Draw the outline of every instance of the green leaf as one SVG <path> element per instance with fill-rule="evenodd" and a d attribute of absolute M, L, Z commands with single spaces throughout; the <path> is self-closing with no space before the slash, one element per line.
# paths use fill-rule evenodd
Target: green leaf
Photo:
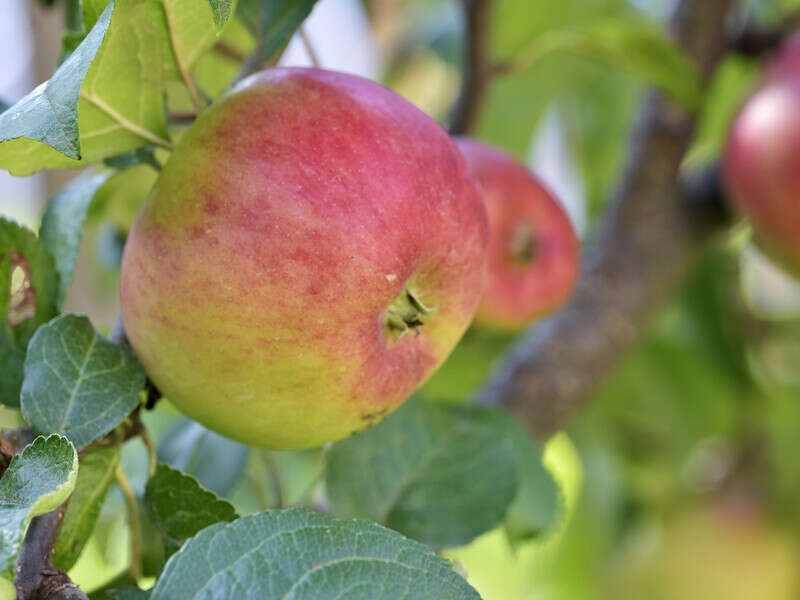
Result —
<path fill-rule="evenodd" d="M 160 462 L 156 472 L 148 481 L 146 487 L 146 498 L 157 526 L 168 541 L 178 548 L 185 540 L 195 535 L 206 527 L 218 522 L 229 522 L 239 517 L 232 504 L 219 498 L 216 494 L 201 487 L 195 478 Z"/>
<path fill-rule="evenodd" d="M 52 258 L 44 246 L 31 231 L 10 221 L 0 218 L 0 298 L 0 402 L 10 407 L 18 407 L 23 375 L 24 358 L 29 341 L 37 327 L 51 319 L 56 314 L 55 301 L 58 281 Z"/>
<path fill-rule="evenodd" d="M 517 481 L 514 451 L 491 410 L 478 407 L 444 407 L 413 399 L 382 423 L 335 445 L 329 453 L 326 483 L 334 515 L 344 518 L 369 518 L 436 548 L 449 547 L 464 544 L 501 523 L 516 493 Z"/>
<path fill-rule="evenodd" d="M 8 169 L 14 175 L 25 175 L 49 166 L 65 166 L 80 159 L 81 150 L 78 121 L 78 106 L 81 86 L 105 36 L 111 17 L 113 4 L 108 6 L 85 39 L 57 70 L 51 79 L 39 86 L 0 116 L 0 168 Z"/>
<path fill-rule="evenodd" d="M 657 26 L 645 21 L 628 18 L 606 18 L 592 21 L 578 26 L 548 31 L 542 34 L 516 54 L 511 62 L 519 69 L 527 69 L 546 55 L 555 52 L 577 53 L 593 60 L 601 60 L 628 71 L 663 90 L 688 109 L 699 110 L 703 100 L 703 90 L 699 75 L 687 55 Z"/>
<path fill-rule="evenodd" d="M 170 149 L 163 99 L 165 86 L 163 67 L 163 47 L 162 32 L 154 24 L 155 18 L 153 4 L 139 0 L 116 0 L 114 11 L 106 38 L 87 74 L 80 91 L 80 126 L 81 152 L 85 161 L 91 163 L 147 145 L 156 145 Z"/>
<path fill-rule="evenodd" d="M 102 437 L 122 421 L 139 404 L 139 394 L 145 384 L 145 372 L 127 345 L 110 342 L 98 334 L 87 318 L 73 315 L 62 315 L 39 329 L 31 340 L 25 362 L 25 373 L 21 396 L 21 405 L 23 413 L 37 431 L 63 433 L 79 449 Z"/>
<path fill-rule="evenodd" d="M 121 589 L 108 592 L 108 595 L 115 600 L 148 600 L 150 597 L 150 590 L 143 590 L 132 587 L 127 587 Z"/>
<path fill-rule="evenodd" d="M 163 50 L 165 74 L 170 77 L 184 80 L 197 104 L 201 104 L 191 74 L 192 69 L 197 61 L 217 40 L 218 27 L 213 9 L 212 0 L 161 0 L 156 4 L 160 11 L 161 36 L 164 44 Z"/>
<path fill-rule="evenodd" d="M 75 489 L 70 499 L 53 555 L 53 563 L 57 569 L 69 570 L 73 567 L 89 538 L 93 530 L 120 459 L 119 447 L 107 447 L 89 450 L 82 454 Z"/>
<path fill-rule="evenodd" d="M 158 449 L 158 459 L 197 478 L 200 484 L 220 496 L 229 495 L 242 477 L 250 450 L 249 447 L 219 435 L 188 419 L 181 419 L 164 435 Z"/>
<path fill-rule="evenodd" d="M 549 471 L 542 465 L 542 449 L 523 426 L 505 414 L 499 417 L 498 426 L 506 431 L 505 435 L 511 442 L 515 453 L 519 484 L 516 495 L 507 513 L 505 523 L 506 532 L 513 543 L 526 541 L 553 529 L 563 515 L 563 503 L 559 488 Z"/>
<path fill-rule="evenodd" d="M 310 13 L 317 0 L 240 0 L 238 7 L 239 15 L 245 25 L 261 43 L 262 56 L 264 60 L 269 59 L 285 46 Z"/>
<path fill-rule="evenodd" d="M 106 158 L 103 162 L 106 166 L 118 169 L 122 169 L 143 164 L 150 166 L 158 172 L 161 170 L 161 165 L 155 157 L 155 146 L 145 146 L 147 147 L 138 148 L 117 156 Z"/>
<path fill-rule="evenodd" d="M 71 280 L 82 236 L 83 225 L 89 204 L 97 191 L 108 179 L 113 172 L 109 171 L 86 178 L 78 178 L 50 199 L 43 215 L 39 234 L 41 240 L 54 259 L 59 278 L 59 283 L 56 299 L 56 305 L 61 306 Z"/>
<path fill-rule="evenodd" d="M 211 8 L 214 16 L 214 21 L 218 30 L 221 30 L 228 20 L 231 10 L 232 0 L 207 0 L 207 1 Z"/>
<path fill-rule="evenodd" d="M 8 573 L 13 566 L 28 523 L 31 518 L 44 514 L 56 508 L 68 498 L 75 485 L 78 468 L 78 457 L 72 444 L 64 436 L 52 435 L 46 438 L 41 436 L 14 457 L 0 480 L 0 572 Z"/>
<path fill-rule="evenodd" d="M 462 577 L 455 573 L 448 562 L 436 556 L 424 546 L 373 523 L 360 521 L 344 521 L 302 510 L 293 509 L 284 511 L 272 510 L 239 519 L 233 523 L 212 525 L 190 540 L 171 558 L 151 592 L 151 600 L 184 600 L 215 597 L 260 600 L 267 598 L 375 600 L 395 600 L 402 598 L 449 600 L 479 600 L 479 596 Z"/>
<path fill-rule="evenodd" d="M 109 4 L 109 0 L 81 0 L 80 4 L 84 29 L 90 31 L 93 27 L 104 11 Z"/>

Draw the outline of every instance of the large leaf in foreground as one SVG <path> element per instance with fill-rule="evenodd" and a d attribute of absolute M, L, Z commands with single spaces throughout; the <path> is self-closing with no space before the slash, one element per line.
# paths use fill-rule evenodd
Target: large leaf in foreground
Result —
<path fill-rule="evenodd" d="M 151 600 L 198 600 L 202 598 L 235 598 L 241 600 L 283 599 L 290 600 L 397 600 L 402 599 L 479 600 L 479 596 L 462 577 L 455 573 L 448 562 L 436 556 L 426 547 L 373 523 L 361 521 L 344 521 L 302 510 L 293 509 L 284 511 L 272 510 L 242 518 L 229 524 L 212 525 L 190 540 L 171 558 L 151 593 Z"/>
<path fill-rule="evenodd" d="M 110 342 L 98 334 L 87 318 L 69 314 L 60 316 L 38 330 L 31 340 L 25 362 L 25 374 L 21 396 L 21 405 L 23 413 L 37 431 L 63 433 L 79 450 L 106 434 L 124 419 L 139 404 L 139 394 L 145 384 L 145 372 L 127 345 Z"/>
<path fill-rule="evenodd" d="M 78 107 L 81 86 L 104 38 L 111 19 L 113 2 L 104 11 L 88 35 L 67 60 L 60 66 L 51 79 L 39 86 L 6 111 L 0 115 L 0 168 L 8 169 L 12 174 L 25 175 L 45 167 L 66 166 L 80 158 L 81 146 L 79 138 Z"/>
<path fill-rule="evenodd" d="M 13 565 L 24 535 L 25 528 L 30 519 L 53 510 L 65 501 L 74 488 L 78 469 L 78 457 L 72 444 L 63 436 L 53 435 L 46 438 L 39 437 L 19 454 L 15 455 L 0 481 L 0 572 L 8 572 Z"/>
<path fill-rule="evenodd" d="M 449 547 L 464 544 L 499 524 L 503 519 L 517 489 L 516 456 L 493 410 L 476 407 L 446 407 L 412 399 L 382 423 L 335 445 L 329 455 L 326 482 L 334 514 L 340 517 L 368 518 L 437 548 Z"/>

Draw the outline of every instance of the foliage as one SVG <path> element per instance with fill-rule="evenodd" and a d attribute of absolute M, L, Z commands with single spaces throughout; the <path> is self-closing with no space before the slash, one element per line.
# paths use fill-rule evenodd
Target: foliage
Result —
<path fill-rule="evenodd" d="M 793 501 L 800 492 L 796 397 L 797 315 L 764 325 L 739 304 L 735 253 L 719 241 L 702 255 L 684 291 L 657 318 L 637 349 L 594 393 L 595 403 L 569 431 L 586 463 L 571 455 L 572 469 L 586 471 L 584 496 L 554 473 L 564 465 L 543 460 L 565 437 L 544 448 L 505 413 L 467 402 L 515 337 L 475 329 L 415 398 L 377 426 L 323 450 L 277 453 L 247 448 L 174 413 L 164 398 L 150 411 L 145 372 L 124 340 L 103 337 L 88 318 L 70 313 L 69 291 L 81 250 L 103 226 L 116 242 L 107 268 L 115 271 L 122 241 L 185 127 L 185 112 L 200 113 L 250 66 L 274 62 L 316 5 L 315 0 L 82 0 L 79 23 L 65 40 L 61 63 L 49 79 L 10 107 L 0 101 L 0 168 L 21 176 L 52 168 L 88 169 L 48 201 L 38 233 L 0 218 L 0 299 L 0 402 L 41 435 L 12 457 L 0 480 L 0 563 L 8 581 L 30 520 L 67 503 L 52 565 L 76 575 L 98 570 L 88 587 L 114 598 L 282 597 L 301 598 L 517 598 L 532 588 L 551 598 L 600 597 L 605 575 L 591 557 L 621 554 L 621 539 L 642 534 L 647 521 L 669 522 L 671 507 L 700 499 L 711 504 L 728 481 L 769 497 L 760 509 L 800 528 Z M 510 71 L 492 83 L 477 133 L 522 158 L 528 155 L 535 132 L 547 115 L 555 116 L 593 217 L 603 208 L 618 176 L 643 85 L 654 85 L 699 116 L 698 131 L 688 165 L 714 161 L 721 149 L 729 120 L 760 69 L 752 60 L 729 59 L 705 91 L 687 56 L 666 35 L 658 6 L 645 13 L 626 1 L 563 0 L 557 3 L 508 0 L 494 3 L 491 60 Z M 406 33 L 410 43 L 387 56 L 386 81 L 402 87 L 412 69 L 424 84 L 461 67 L 444 1 L 409 1 L 405 20 L 428 25 Z M 750 13 L 775 20 L 788 2 L 751 2 Z M 433 553 L 440 550 L 469 566 L 486 561 L 485 573 L 462 578 L 457 565 Z M 134 578 L 136 560 L 155 582 L 150 593 L 137 588 L 147 577 Z M 124 540 L 137 539 L 137 527 L 145 533 L 129 555 L 118 556 Z M 499 555 L 492 564 L 481 548 Z"/>

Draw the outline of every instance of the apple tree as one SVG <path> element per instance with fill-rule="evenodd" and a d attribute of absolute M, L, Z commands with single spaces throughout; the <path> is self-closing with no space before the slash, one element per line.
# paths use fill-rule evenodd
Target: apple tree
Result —
<path fill-rule="evenodd" d="M 513 548 L 561 536 L 574 504 L 574 491 L 543 457 L 546 443 L 586 401 L 603 395 L 601 380 L 636 348 L 652 351 L 651 319 L 705 271 L 710 247 L 733 221 L 722 196 L 731 195 L 773 257 L 796 259 L 800 107 L 800 56 L 785 27 L 766 28 L 753 4 L 731 0 L 679 0 L 675 3 L 591 2 L 534 3 L 528 0 L 364 1 L 374 27 L 390 29 L 404 18 L 413 25 L 384 36 L 389 65 L 380 84 L 330 69 L 305 26 L 316 0 L 67 0 L 55 3 L 67 16 L 58 65 L 49 79 L 0 112 L 0 168 L 21 177 L 45 170 L 67 170 L 75 176 L 48 200 L 37 231 L 0 217 L 0 402 L 4 406 L 0 469 L 0 598 L 23 600 L 100 598 L 167 600 L 218 598 L 478 599 L 483 590 L 453 550 L 495 531 Z M 582 258 L 577 233 L 553 191 L 520 163 L 537 124 L 553 102 L 581 107 L 567 134 L 577 140 L 590 221 Z M 93 323 L 70 295 L 81 280 L 87 236 L 92 236 L 121 312 L 114 324 Z M 316 69 L 277 66 L 292 39 L 301 41 Z M 726 154 L 728 127 L 766 62 L 764 81 L 736 120 Z M 416 94 L 407 74 L 433 64 L 421 79 L 435 94 Z M 772 137 L 785 133 L 784 155 L 773 154 Z M 783 112 L 768 124 L 763 106 Z"/>

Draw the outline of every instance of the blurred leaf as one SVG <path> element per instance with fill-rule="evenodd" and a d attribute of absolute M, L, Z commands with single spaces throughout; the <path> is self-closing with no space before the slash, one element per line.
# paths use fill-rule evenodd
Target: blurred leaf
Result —
<path fill-rule="evenodd" d="M 152 167 L 157 171 L 161 171 L 161 165 L 155 157 L 155 146 L 146 146 L 144 147 L 135 149 L 120 155 L 104 159 L 103 163 L 107 166 L 118 169 L 123 169 L 141 164 L 145 164 Z"/>
<path fill-rule="evenodd" d="M 708 163 L 721 155 L 728 136 L 728 130 L 735 115 L 755 85 L 761 68 L 758 62 L 741 58 L 734 55 L 724 60 L 716 71 L 707 91 L 704 106 L 695 133 L 695 137 L 687 161 L 694 163 Z"/>
<path fill-rule="evenodd" d="M 208 526 L 221 521 L 229 522 L 239 517 L 232 504 L 219 498 L 212 492 L 201 487 L 195 478 L 160 462 L 155 473 L 148 481 L 146 488 L 146 497 L 156 523 L 166 539 L 177 548 L 181 546 L 185 540 L 195 535 L 201 530 Z"/>
<path fill-rule="evenodd" d="M 109 4 L 109 0 L 80 0 L 80 4 L 82 15 L 83 23 L 85 30 L 90 31 L 94 26 L 98 19 Z"/>
<path fill-rule="evenodd" d="M 79 138 L 78 105 L 81 87 L 104 39 L 111 17 L 113 4 L 107 8 L 85 39 L 66 61 L 60 66 L 51 79 L 39 86 L 13 106 L 0 115 L 0 168 L 5 168 L 15 175 L 26 175 L 42 168 L 62 166 L 80 158 L 81 146 Z"/>
<path fill-rule="evenodd" d="M 40 325 L 47 322 L 56 314 L 55 299 L 57 292 L 58 279 L 52 258 L 44 246 L 31 231 L 0 217 L 0 402 L 11 407 L 19 407 L 20 391 L 23 379 L 25 355 L 30 338 Z"/>
<path fill-rule="evenodd" d="M 111 176 L 112 172 L 105 172 L 86 178 L 76 179 L 50 199 L 43 215 L 39 234 L 40 240 L 49 251 L 55 262 L 55 268 L 59 275 L 59 284 L 55 302 L 59 308 L 62 304 L 71 280 L 82 236 L 84 222 L 89 205 L 96 192 Z"/>
<path fill-rule="evenodd" d="M 461 403 L 467 401 L 486 379 L 490 372 L 494 362 L 509 346 L 514 339 L 514 335 L 483 330 L 473 326 L 467 332 L 445 362 L 420 390 L 420 394 L 433 401 L 445 401 L 455 403 Z"/>
<path fill-rule="evenodd" d="M 220 496 L 226 496 L 231 493 L 242 477 L 250 449 L 246 446 L 214 433 L 197 423 L 184 418 L 174 425 L 164 436 L 158 448 L 158 458 L 175 468 L 196 477 L 200 484 Z"/>
<path fill-rule="evenodd" d="M 629 19 L 602 19 L 576 27 L 550 31 L 539 36 L 517 53 L 512 60 L 515 69 L 524 70 L 531 67 L 545 55 L 556 52 L 568 52 L 586 56 L 594 60 L 603 60 L 619 68 L 627 70 L 666 92 L 688 109 L 695 110 L 701 106 L 703 95 L 700 79 L 690 59 L 660 28 L 646 21 Z"/>
<path fill-rule="evenodd" d="M 493 411 L 477 407 L 446 407 L 412 399 L 379 425 L 334 445 L 328 455 L 326 482 L 333 513 L 342 518 L 369 518 L 436 548 L 450 547 L 466 543 L 497 525 L 504 517 L 517 489 L 515 456 L 512 446 Z"/>
<path fill-rule="evenodd" d="M 87 318 L 68 314 L 60 316 L 38 330 L 30 342 L 25 364 L 25 376 L 22 389 L 21 404 L 23 413 L 37 431 L 63 433 L 79 449 L 102 437 L 126 418 L 139 402 L 139 395 L 145 384 L 145 373 L 128 346 L 108 341 L 97 333 Z"/>
<path fill-rule="evenodd" d="M 516 495 L 506 515 L 505 528 L 512 544 L 527 541 L 555 528 L 559 520 L 563 518 L 564 507 L 559 488 L 549 471 L 542 465 L 542 449 L 523 426 L 507 415 L 498 412 L 498 418 L 503 420 L 498 424 L 512 444 L 516 460 L 518 479 L 518 487 Z"/>
<path fill-rule="evenodd" d="M 261 43 L 261 53 L 264 60 L 269 59 L 287 44 L 296 31 L 311 12 L 317 0 L 240 0 L 238 4 L 238 13 L 242 21 Z"/>
<path fill-rule="evenodd" d="M 108 592 L 108 595 L 115 600 L 148 600 L 150 597 L 150 590 L 143 590 L 132 587 L 128 587 Z"/>
<path fill-rule="evenodd" d="M 427 548 L 396 533 L 369 522 L 339 521 L 328 516 L 295 509 L 283 511 L 268 511 L 239 519 L 233 523 L 212 525 L 187 543 L 169 562 L 151 592 L 151 600 L 179 600 L 197 598 L 201 592 L 210 597 L 248 599 L 279 598 L 342 598 L 370 600 L 396 600 L 400 598 L 428 598 L 440 600 L 478 600 L 478 594 L 442 559 L 437 557 Z"/>
<path fill-rule="evenodd" d="M 0 565 L 0 572 L 9 573 L 15 562 L 27 525 L 32 518 L 46 513 L 56 508 L 68 498 L 75 485 L 78 469 L 78 457 L 72 444 L 64 437 L 57 435 L 38 437 L 20 453 L 16 454 L 0 480 Z"/>
<path fill-rule="evenodd" d="M 97 233 L 96 243 L 95 246 L 99 265 L 107 269 L 116 271 L 120 270 L 123 256 L 124 248 L 127 238 L 127 233 L 111 223 L 102 223 Z"/>
<path fill-rule="evenodd" d="M 91 221 L 96 221 L 100 219 L 107 219 L 119 228 L 127 232 L 132 225 L 143 201 L 152 188 L 158 177 L 158 172 L 146 164 L 139 164 L 122 169 L 114 173 L 103 186 L 98 189 L 89 207 L 87 219 Z"/>
<path fill-rule="evenodd" d="M 118 447 L 89 449 L 80 457 L 80 466 L 74 492 L 70 499 L 53 555 L 53 563 L 56 568 L 67 570 L 72 568 L 80 555 L 93 530 L 110 485 L 113 480 L 116 467 L 119 463 L 120 453 Z"/>

